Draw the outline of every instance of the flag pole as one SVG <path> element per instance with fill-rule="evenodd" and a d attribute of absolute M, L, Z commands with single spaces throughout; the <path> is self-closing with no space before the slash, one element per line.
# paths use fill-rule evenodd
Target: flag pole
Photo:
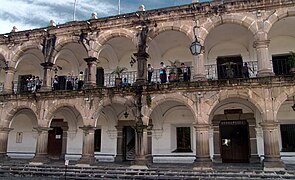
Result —
<path fill-rule="evenodd" d="M 73 21 L 75 21 L 75 17 L 76 11 L 77 0 L 75 0 L 74 5 L 73 17 Z"/>
<path fill-rule="evenodd" d="M 120 16 L 120 0 L 118 0 L 118 13 Z"/>

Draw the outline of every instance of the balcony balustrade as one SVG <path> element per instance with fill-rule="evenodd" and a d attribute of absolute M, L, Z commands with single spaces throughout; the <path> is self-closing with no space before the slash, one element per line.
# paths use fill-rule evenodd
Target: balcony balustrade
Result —
<path fill-rule="evenodd" d="M 209 64 L 205 65 L 205 69 L 206 77 L 209 81 L 212 80 L 235 79 L 243 78 L 242 71 L 243 63 L 233 63 L 228 66 L 224 64 Z M 279 73 L 276 72 L 276 75 L 290 75 L 289 71 L 290 67 L 288 63 L 279 63 L 278 61 L 274 61 L 273 64 L 274 71 L 279 71 Z M 104 87 L 115 87 L 115 81 L 116 75 L 111 73 L 104 73 Z M 13 91 L 15 94 L 20 93 L 28 92 L 27 89 L 26 84 L 14 80 L 13 85 Z M 136 81 L 137 75 L 137 71 L 128 71 L 121 74 L 122 79 L 127 78 L 128 84 L 132 84 Z M 257 75 L 258 67 L 257 61 L 248 61 L 249 74 L 249 78 L 255 78 Z M 152 83 L 160 83 L 160 70 L 155 68 L 151 80 Z M 172 81 L 182 82 L 183 80 L 180 68 L 174 68 L 174 72 L 176 72 L 176 80 Z M 192 76 L 194 73 L 194 67 L 189 67 L 190 70 L 189 81 L 193 81 Z M 171 67 L 167 67 L 167 82 L 170 83 L 169 79 Z M 0 82 L 0 92 L 3 92 L 4 88 L 4 82 Z M 74 86 L 73 90 L 77 90 L 74 82 Z M 65 85 L 62 87 L 67 87 Z M 67 90 L 66 88 L 62 90 Z M 75 77 L 72 78 L 75 79 Z"/>

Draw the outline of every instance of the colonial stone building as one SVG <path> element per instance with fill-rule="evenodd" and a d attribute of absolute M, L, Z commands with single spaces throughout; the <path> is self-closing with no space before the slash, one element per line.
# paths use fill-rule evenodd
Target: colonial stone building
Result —
<path fill-rule="evenodd" d="M 290 73 L 291 65 L 291 51 L 295 51 L 295 15 L 294 0 L 266 0 L 264 1 L 233 1 L 197 3 L 148 11 L 141 10 L 133 13 L 98 19 L 94 17 L 87 21 L 71 22 L 56 26 L 52 23 L 49 27 L 19 32 L 14 31 L 0 36 L 1 83 L 0 110 L 0 153 L 3 157 L 31 159 L 33 163 L 46 163 L 53 159 L 62 159 L 77 160 L 77 164 L 89 164 L 103 162 L 131 161 L 138 164 L 155 163 L 195 163 L 196 168 L 210 165 L 213 162 L 225 163 L 230 162 L 262 162 L 265 168 L 284 168 L 284 163 L 290 163 L 295 154 L 295 114 L 293 109 L 295 90 L 293 77 Z M 146 62 L 154 67 L 151 83 L 138 86 L 134 82 L 142 77 L 146 78 Z M 120 75 L 130 83 L 126 85 L 116 85 L 114 71 L 117 66 L 128 68 Z M 160 61 L 169 66 L 167 72 L 167 83 L 160 83 Z M 190 46 L 197 39 L 202 46 L 201 52 L 194 56 L 190 51 Z M 42 81 L 42 88 L 33 93 L 36 82 L 29 79 L 33 76 L 39 76 Z M 190 82 L 183 82 L 183 70 L 178 63 L 184 63 L 189 73 Z M 146 43 L 146 52 L 143 63 L 137 53 L 141 45 Z M 173 70 L 179 72 L 173 79 Z M 77 85 L 85 82 L 81 90 Z"/>

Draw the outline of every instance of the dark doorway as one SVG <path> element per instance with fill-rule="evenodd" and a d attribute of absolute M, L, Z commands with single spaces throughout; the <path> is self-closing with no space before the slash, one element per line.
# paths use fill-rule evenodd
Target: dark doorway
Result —
<path fill-rule="evenodd" d="M 124 160 L 134 160 L 135 158 L 135 130 L 130 126 L 125 126 L 123 129 L 123 154 Z"/>
<path fill-rule="evenodd" d="M 241 56 L 225 56 L 221 57 L 218 57 L 217 60 L 217 65 L 218 79 L 227 79 L 238 78 L 242 78 L 242 69 L 243 65 L 242 58 Z"/>
<path fill-rule="evenodd" d="M 60 158 L 62 153 L 62 145 L 63 131 L 61 127 L 52 127 L 52 130 L 49 130 L 48 135 L 48 153 L 49 157 L 54 158 Z"/>
<path fill-rule="evenodd" d="M 284 54 L 286 55 L 273 55 L 272 58 L 273 70 L 276 76 L 277 75 L 286 75 L 290 74 L 290 69 L 291 67 L 288 61 L 288 58 L 291 56 L 288 54 Z"/>
<path fill-rule="evenodd" d="M 18 86 L 17 88 L 19 93 L 29 92 L 28 85 L 28 83 L 30 79 L 32 76 L 31 74 L 27 75 L 19 75 L 18 80 Z"/>
<path fill-rule="evenodd" d="M 247 121 L 242 121 L 238 120 L 240 121 L 221 121 L 219 126 L 220 128 L 220 136 L 221 154 L 222 162 L 227 163 L 248 163 L 249 161 L 250 156 L 249 139 L 249 126 Z"/>

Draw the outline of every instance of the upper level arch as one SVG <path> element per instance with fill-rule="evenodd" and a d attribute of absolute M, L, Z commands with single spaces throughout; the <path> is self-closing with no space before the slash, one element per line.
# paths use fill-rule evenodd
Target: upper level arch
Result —
<path fill-rule="evenodd" d="M 44 57 L 44 55 L 42 53 L 41 47 L 39 43 L 40 42 L 33 41 L 30 41 L 26 42 L 20 46 L 17 47 L 17 49 L 13 50 L 12 54 L 13 54 L 12 62 L 16 64 L 17 62 L 21 57 L 22 56 L 28 51 L 31 50 L 38 50 L 35 52 L 39 55 L 37 56 L 42 56 L 43 59 Z"/>
<path fill-rule="evenodd" d="M 233 14 L 227 14 L 219 16 L 214 16 L 207 19 L 204 23 L 200 25 L 200 27 L 198 31 L 198 37 L 202 45 L 206 40 L 206 39 L 209 34 L 214 28 L 223 24 L 236 24 L 241 26 L 245 28 L 250 31 L 253 35 L 253 36 L 259 31 L 258 26 L 255 19 L 249 16 L 245 16 L 244 14 L 240 14 L 237 13 Z"/>

